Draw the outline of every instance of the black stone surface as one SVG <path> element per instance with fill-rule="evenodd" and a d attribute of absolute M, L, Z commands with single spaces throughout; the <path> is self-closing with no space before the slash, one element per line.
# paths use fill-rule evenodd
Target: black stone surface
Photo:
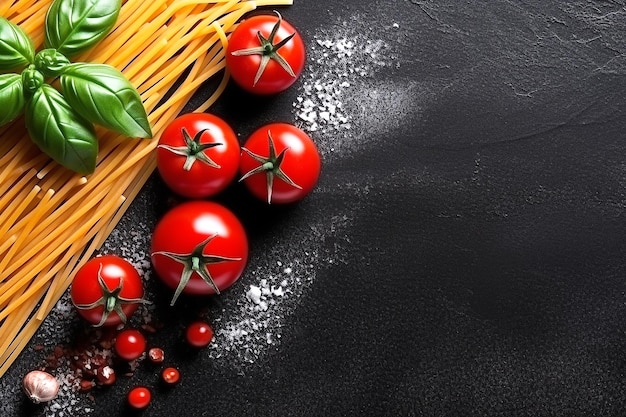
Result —
<path fill-rule="evenodd" d="M 149 281 L 166 328 L 150 338 L 152 343 L 168 348 L 184 379 L 171 391 L 157 388 L 154 369 L 143 365 L 134 377 L 105 390 L 96 390 L 91 416 L 127 415 L 123 399 L 127 388 L 139 382 L 154 385 L 155 398 L 145 416 L 621 416 L 626 406 L 625 262 L 626 148 L 626 4 L 622 1 L 430 1 L 404 0 L 375 2 L 298 0 L 281 13 L 298 28 L 318 59 L 323 39 L 337 39 L 349 32 L 357 40 L 383 41 L 386 63 L 356 62 L 374 69 L 341 91 L 352 126 L 310 133 L 323 150 L 324 166 L 318 189 L 302 203 L 288 208 L 267 208 L 250 200 L 237 185 L 220 199 L 240 215 L 250 232 L 252 251 L 248 274 L 220 300 L 187 300 L 187 305 L 171 310 L 166 307 L 170 293 L 153 280 Z M 289 261 L 300 250 L 317 254 L 306 260 L 306 281 L 285 307 L 278 308 L 280 341 L 269 346 L 250 364 L 214 360 L 205 352 L 192 355 L 180 346 L 180 328 L 202 307 L 224 324 L 234 317 L 249 285 L 256 285 L 269 264 Z M 212 110 L 230 121 L 243 139 L 257 127 L 271 120 L 297 121 L 298 109 L 293 104 L 326 64 L 311 62 L 301 80 L 289 91 L 275 98 L 254 99 L 232 86 Z M 164 211 L 169 196 L 156 175 L 129 212 L 126 221 L 154 221 Z M 29 347 L 1 383 L 11 387 L 23 371 L 40 363 L 42 355 Z M 46 415 L 45 409 L 19 404 L 15 415 Z"/>

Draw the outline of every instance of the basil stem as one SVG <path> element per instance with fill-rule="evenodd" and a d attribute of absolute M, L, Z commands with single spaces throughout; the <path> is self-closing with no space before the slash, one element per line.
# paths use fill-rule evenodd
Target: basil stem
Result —
<path fill-rule="evenodd" d="M 91 122 L 131 137 L 138 137 L 147 138 L 152 136 L 150 125 L 147 119 L 147 115 L 139 94 L 121 72 L 111 66 L 103 64 L 75 63 L 66 67 L 60 78 L 62 91 L 69 104 L 83 117 Z"/>
<path fill-rule="evenodd" d="M 0 16 L 0 71 L 16 69 L 23 67 L 32 63 L 34 59 L 35 50 L 33 42 L 23 30 L 5 18 Z"/>
<path fill-rule="evenodd" d="M 101 40 L 114 26 L 118 17 L 121 6 L 121 0 L 54 0 L 47 13 L 45 24 L 45 48 L 54 48 L 69 58 L 89 49 Z"/>
<path fill-rule="evenodd" d="M 25 112 L 26 126 L 33 142 L 44 152 L 60 164 L 76 172 L 83 174 L 92 173 L 95 169 L 98 148 L 98 144 L 93 125 L 76 113 L 59 92 L 49 85 L 45 84 L 36 90 L 26 102 Z"/>
<path fill-rule="evenodd" d="M 17 74 L 2 74 L 0 77 L 0 102 L 4 108 L 4 112 L 0 112 L 0 126 L 10 122 L 19 116 L 23 112 L 25 100 L 22 81 L 22 77 Z"/>

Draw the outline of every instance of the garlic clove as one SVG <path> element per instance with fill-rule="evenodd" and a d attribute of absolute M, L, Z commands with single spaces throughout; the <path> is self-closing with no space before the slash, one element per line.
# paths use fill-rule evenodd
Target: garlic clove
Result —
<path fill-rule="evenodd" d="M 38 403 L 51 401 L 57 397 L 60 385 L 57 379 L 52 375 L 43 371 L 35 370 L 26 374 L 23 379 L 22 386 L 24 391 L 31 401 Z"/>

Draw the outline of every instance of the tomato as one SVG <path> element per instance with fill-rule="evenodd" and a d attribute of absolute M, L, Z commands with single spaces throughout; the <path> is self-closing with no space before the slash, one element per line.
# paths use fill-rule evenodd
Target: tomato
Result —
<path fill-rule="evenodd" d="M 218 294 L 238 280 L 245 268 L 248 257 L 248 242 L 246 232 L 237 217 L 228 209 L 217 203 L 201 200 L 185 202 L 173 208 L 160 219 L 154 230 L 151 243 L 151 257 L 154 268 L 159 278 L 167 285 L 176 290 L 170 305 L 174 305 L 180 293 L 200 295 Z"/>
<path fill-rule="evenodd" d="M 232 78 L 240 87 L 249 92 L 262 95 L 275 94 L 285 90 L 295 82 L 304 68 L 306 55 L 305 46 L 301 36 L 293 26 L 281 18 L 280 13 L 274 15 L 257 15 L 240 22 L 230 37 L 226 53 L 226 66 Z"/>
<path fill-rule="evenodd" d="M 151 392 L 147 387 L 142 386 L 138 386 L 133 388 L 128 392 L 127 397 L 127 401 L 130 406 L 135 409 L 140 410 L 147 408 L 149 406 L 152 397 Z"/>
<path fill-rule="evenodd" d="M 95 326 L 115 326 L 126 322 L 128 318 L 136 311 L 140 303 L 147 302 L 142 299 L 144 292 L 141 277 L 131 263 L 124 259 L 115 255 L 106 255 L 93 258 L 86 262 L 77 272 L 73 280 L 70 292 L 71 300 L 80 316 L 90 323 Z"/>
<path fill-rule="evenodd" d="M 213 330 L 209 324 L 201 321 L 197 321 L 192 323 L 187 327 L 185 335 L 188 344 L 194 347 L 199 348 L 205 347 L 209 345 L 213 338 L 214 333 Z"/>
<path fill-rule="evenodd" d="M 157 167 L 161 177 L 170 189 L 179 195 L 190 198 L 203 198 L 213 196 L 224 190 L 233 181 L 238 169 L 240 149 L 238 138 L 232 128 L 222 119 L 214 115 L 205 113 L 188 113 L 175 119 L 167 126 L 160 137 L 156 155 L 157 159 Z"/>
<path fill-rule="evenodd" d="M 133 329 L 127 329 L 120 332 L 115 339 L 114 347 L 115 351 L 119 357 L 125 360 L 130 361 L 137 359 L 146 351 L 146 339 L 140 331 Z"/>
<path fill-rule="evenodd" d="M 310 137 L 303 131 L 292 125 L 284 123 L 273 123 L 256 130 L 247 140 L 242 149 L 240 167 L 241 179 L 253 195 L 269 203 L 290 203 L 300 200 L 310 193 L 316 184 L 319 177 L 321 166 L 321 160 L 316 146 Z"/>

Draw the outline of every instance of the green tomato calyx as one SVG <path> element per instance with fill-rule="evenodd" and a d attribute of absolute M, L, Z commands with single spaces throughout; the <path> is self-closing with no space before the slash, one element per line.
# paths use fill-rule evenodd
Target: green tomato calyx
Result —
<path fill-rule="evenodd" d="M 259 166 L 245 173 L 239 180 L 240 182 L 253 175 L 265 172 L 267 185 L 267 200 L 268 204 L 271 204 L 274 177 L 276 177 L 293 187 L 300 189 L 303 188 L 297 184 L 282 170 L 281 165 L 284 160 L 286 152 L 290 148 L 284 148 L 277 156 L 276 154 L 274 142 L 270 132 L 268 129 L 269 156 L 267 157 L 254 153 L 244 147 L 241 149 L 260 164 Z"/>
<path fill-rule="evenodd" d="M 273 60 L 279 64 L 291 77 L 296 77 L 295 73 L 286 59 L 280 55 L 279 50 L 295 36 L 294 32 L 274 45 L 274 39 L 279 29 L 282 22 L 282 17 L 279 12 L 275 11 L 278 19 L 272 30 L 266 39 L 260 31 L 256 33 L 259 40 L 260 46 L 256 47 L 242 49 L 234 51 L 231 54 L 235 56 L 261 55 L 261 61 L 253 82 L 253 86 L 255 86 L 263 74 L 269 62 Z"/>
<path fill-rule="evenodd" d="M 205 255 L 204 252 L 209 243 L 219 235 L 213 234 L 197 245 L 191 253 L 177 253 L 165 251 L 154 252 L 151 256 L 160 255 L 165 256 L 183 265 L 183 270 L 172 300 L 170 305 L 173 306 L 191 278 L 194 272 L 198 274 L 202 280 L 210 286 L 216 294 L 220 294 L 220 290 L 215 283 L 208 268 L 209 265 L 226 262 L 235 261 L 240 261 L 241 258 L 226 257 L 215 255 Z"/>
<path fill-rule="evenodd" d="M 192 138 L 186 129 L 183 127 L 181 131 L 185 142 L 184 146 L 159 145 L 158 147 L 165 149 L 177 155 L 183 156 L 186 158 L 183 166 L 184 171 L 190 171 L 197 160 L 218 170 L 221 166 L 211 159 L 205 152 L 208 149 L 221 145 L 223 143 L 200 143 L 200 139 L 204 133 L 210 129 L 204 129 L 196 133 L 196 135 Z"/>
<path fill-rule="evenodd" d="M 121 297 L 120 294 L 123 288 L 123 283 L 121 278 L 119 279 L 118 284 L 113 290 L 110 290 L 101 274 L 103 267 L 101 263 L 98 273 L 98 282 L 103 295 L 100 298 L 92 303 L 82 304 L 74 304 L 75 307 L 80 310 L 87 310 L 101 306 L 103 307 L 103 310 L 100 322 L 92 326 L 97 327 L 101 327 L 113 312 L 117 313 L 124 325 L 127 321 L 127 317 L 123 310 L 123 305 L 134 304 L 150 304 L 150 302 L 142 298 L 129 298 Z"/>

